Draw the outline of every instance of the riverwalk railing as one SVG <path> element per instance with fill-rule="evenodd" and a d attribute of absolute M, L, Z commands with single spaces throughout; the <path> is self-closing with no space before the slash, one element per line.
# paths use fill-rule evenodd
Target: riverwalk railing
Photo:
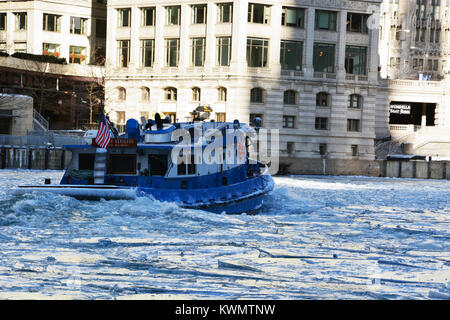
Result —
<path fill-rule="evenodd" d="M 71 136 L 47 132 L 47 133 L 39 135 L 40 134 L 35 134 L 23 136 L 4 135 L 0 135 L 0 147 L 4 146 L 13 147 L 46 147 L 44 148 L 53 147 L 62 147 L 63 145 L 86 144 L 86 142 L 83 137 L 77 136 Z"/>

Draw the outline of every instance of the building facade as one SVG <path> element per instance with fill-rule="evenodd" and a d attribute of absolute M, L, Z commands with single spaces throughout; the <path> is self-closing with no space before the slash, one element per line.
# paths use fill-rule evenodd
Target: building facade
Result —
<path fill-rule="evenodd" d="M 48 1 L 44 0 L 36 0 L 32 1 L 0 1 L 0 51 L 10 54 L 17 52 L 50 55 L 67 59 L 67 63 L 82 64 L 89 64 L 104 59 L 106 44 L 106 0 L 75 0 L 71 1 L 63 0 Z"/>
<path fill-rule="evenodd" d="M 384 0 L 381 7 L 380 22 L 380 43 L 379 50 L 382 81 L 380 87 L 380 100 L 387 99 L 384 103 L 378 103 L 376 118 L 376 135 L 380 138 L 390 136 L 397 142 L 405 144 L 404 152 L 432 156 L 450 157 L 450 98 L 448 94 L 450 89 L 450 0 Z"/>
<path fill-rule="evenodd" d="M 108 1 L 107 69 L 106 86 L 106 109 L 113 122 L 121 126 L 130 118 L 152 117 L 157 111 L 183 122 L 191 117 L 191 113 L 198 105 L 207 104 L 213 108 L 212 119 L 232 121 L 236 119 L 247 123 L 257 116 L 263 119 L 263 127 L 280 129 L 280 156 L 287 159 L 334 159 L 374 160 L 375 116 L 378 85 L 378 27 L 379 1 L 323 1 L 301 0 L 279 1 L 151 1 L 147 0 L 133 1 Z"/>

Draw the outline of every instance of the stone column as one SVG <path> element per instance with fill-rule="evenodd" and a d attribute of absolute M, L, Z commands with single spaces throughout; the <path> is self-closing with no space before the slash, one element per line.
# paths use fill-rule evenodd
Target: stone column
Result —
<path fill-rule="evenodd" d="M 246 74 L 247 70 L 246 50 L 247 42 L 247 30 L 248 8 L 248 1 L 246 0 L 234 1 L 233 6 L 233 13 L 232 36 L 232 54 L 230 64 L 230 70 L 232 74 Z"/>
<path fill-rule="evenodd" d="M 207 15 L 206 34 L 205 55 L 204 68 L 205 72 L 211 72 L 215 65 L 216 50 L 215 33 L 215 28 L 217 13 L 217 6 L 213 3 L 209 2 L 207 6 Z"/>
<path fill-rule="evenodd" d="M 425 128 L 426 126 L 426 120 L 427 116 L 426 118 L 427 110 L 427 105 L 426 103 L 422 103 L 422 109 L 421 124 L 421 128 Z"/>
<path fill-rule="evenodd" d="M 163 33 L 163 30 L 165 22 L 165 8 L 160 5 L 156 6 L 155 19 L 154 33 L 155 53 L 153 70 L 156 72 L 160 72 L 160 67 L 164 66 L 165 56 L 164 57 L 165 51 L 165 45 Z"/>
<path fill-rule="evenodd" d="M 186 69 L 190 64 L 190 50 L 191 52 L 190 44 L 191 46 L 189 35 L 189 27 L 191 20 L 190 21 L 191 13 L 191 9 L 190 5 L 185 4 L 181 5 L 181 9 L 180 26 L 179 24 L 180 32 L 179 30 L 180 38 L 180 45 L 179 70 L 180 73 L 185 73 Z"/>
<path fill-rule="evenodd" d="M 336 57 L 335 61 L 337 61 L 336 69 L 335 71 L 337 75 L 337 82 L 344 82 L 346 73 L 345 68 L 345 63 L 346 41 L 346 33 L 347 11 L 340 11 L 338 17 L 337 29 L 338 33 L 338 40 L 337 44 L 336 53 L 337 57 Z"/>
<path fill-rule="evenodd" d="M 315 24 L 315 8 L 311 7 L 307 9 L 306 28 L 305 52 L 305 58 L 303 64 L 303 68 L 304 74 L 306 78 L 312 78 L 314 73 L 313 62 L 313 55 Z"/>
<path fill-rule="evenodd" d="M 137 67 L 139 67 L 140 63 L 139 59 L 140 55 L 139 51 L 140 49 L 140 39 L 138 38 L 138 34 L 140 26 L 141 18 L 141 13 L 139 8 L 135 7 L 131 7 L 130 35 L 130 60 L 128 69 L 130 74 L 134 74 Z"/>

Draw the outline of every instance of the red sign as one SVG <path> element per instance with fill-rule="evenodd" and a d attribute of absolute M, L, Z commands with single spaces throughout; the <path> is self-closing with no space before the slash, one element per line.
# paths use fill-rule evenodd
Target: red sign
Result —
<path fill-rule="evenodd" d="M 110 143 L 108 147 L 109 148 L 136 148 L 137 146 L 137 140 L 134 138 L 114 138 L 116 139 L 111 139 Z M 99 147 L 96 143 L 94 138 L 93 140 L 92 138 L 92 146 L 95 147 Z"/>

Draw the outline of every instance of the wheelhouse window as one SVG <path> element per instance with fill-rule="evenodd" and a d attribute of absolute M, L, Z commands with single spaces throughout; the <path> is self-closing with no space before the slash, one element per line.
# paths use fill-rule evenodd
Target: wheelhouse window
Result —
<path fill-rule="evenodd" d="M 111 174 L 126 174 L 135 175 L 136 173 L 136 154 L 110 154 L 109 158 L 109 162 L 108 173 Z"/>
<path fill-rule="evenodd" d="M 120 67 L 124 67 L 124 68 L 128 67 L 130 50 L 130 40 L 118 40 L 117 43 L 117 47 L 118 55 L 117 53 L 118 65 Z"/>
<path fill-rule="evenodd" d="M 325 30 L 336 31 L 336 27 L 337 13 L 333 11 L 316 10 L 315 15 L 315 29 L 321 30 Z"/>
<path fill-rule="evenodd" d="M 121 27 L 130 27 L 131 15 L 131 9 L 129 8 L 120 8 L 122 9 L 117 9 L 118 17 L 118 26 Z"/>
<path fill-rule="evenodd" d="M 201 4 L 199 5 L 193 5 L 191 6 L 192 10 L 192 24 L 206 24 L 207 16 L 207 5 L 205 4 Z"/>
<path fill-rule="evenodd" d="M 86 47 L 72 46 L 70 46 L 69 49 L 69 61 L 70 63 L 79 64 L 85 64 L 87 59 L 86 51 Z"/>
<path fill-rule="evenodd" d="M 360 120 L 358 119 L 348 119 L 347 122 L 347 131 L 352 132 L 359 132 L 360 130 Z"/>
<path fill-rule="evenodd" d="M 148 162 L 149 172 L 151 176 L 165 176 L 167 172 L 168 168 L 168 155 L 162 154 L 152 154 L 148 155 Z"/>
<path fill-rule="evenodd" d="M 284 93 L 283 99 L 283 103 L 286 105 L 295 105 L 296 103 L 297 92 L 293 90 L 286 90 Z"/>
<path fill-rule="evenodd" d="M 60 45 L 58 44 L 47 43 L 43 43 L 43 55 L 51 55 L 57 57 L 61 56 L 60 55 Z"/>
<path fill-rule="evenodd" d="M 316 117 L 315 120 L 315 129 L 318 130 L 328 130 L 328 118 L 324 117 Z"/>
<path fill-rule="evenodd" d="M 200 67 L 204 66 L 205 52 L 205 45 L 206 39 L 202 37 L 203 38 L 192 38 L 191 41 L 191 66 Z"/>
<path fill-rule="evenodd" d="M 88 20 L 87 18 L 75 17 L 70 17 L 71 25 L 70 31 L 72 34 L 87 35 L 88 29 Z"/>
<path fill-rule="evenodd" d="M 172 87 L 167 87 L 169 88 L 165 88 L 164 91 L 165 100 L 168 101 L 177 101 L 177 89 Z"/>
<path fill-rule="evenodd" d="M 176 67 L 178 66 L 179 58 L 180 42 L 179 38 L 175 38 L 177 39 L 166 39 L 165 44 L 165 46 L 166 66 L 171 67 Z"/>
<path fill-rule="evenodd" d="M 154 44 L 154 40 L 152 39 L 146 39 L 140 41 L 141 47 L 141 66 L 144 67 L 151 67 L 153 66 L 155 50 Z"/>
<path fill-rule="evenodd" d="M 283 116 L 283 128 L 295 128 L 295 121 L 296 117 L 294 116 Z"/>
<path fill-rule="evenodd" d="M 315 72 L 322 72 L 333 73 L 335 66 L 335 44 L 318 43 L 314 43 L 314 50 L 313 63 Z"/>
<path fill-rule="evenodd" d="M 179 25 L 180 23 L 181 6 L 169 6 L 167 7 L 166 8 L 166 24 L 169 25 Z"/>
<path fill-rule="evenodd" d="M 15 20 L 15 30 L 18 31 L 22 31 L 27 29 L 27 12 L 16 12 L 15 14 L 14 12 Z"/>
<path fill-rule="evenodd" d="M 362 104 L 362 98 L 360 95 L 356 94 L 352 94 L 350 95 L 349 96 L 348 107 L 351 108 L 361 108 Z"/>
<path fill-rule="evenodd" d="M 347 23 L 346 21 L 347 27 L 347 32 L 366 33 L 368 33 L 368 30 L 367 23 L 369 15 L 365 14 L 355 13 L 347 13 Z"/>
<path fill-rule="evenodd" d="M 191 175 L 196 174 L 196 169 L 195 158 L 194 154 L 191 154 L 188 165 L 187 163 L 186 165 L 184 162 L 177 165 L 177 175 Z"/>
<path fill-rule="evenodd" d="M 218 37 L 217 40 L 217 65 L 220 66 L 229 66 L 231 58 L 231 37 Z"/>
<path fill-rule="evenodd" d="M 280 62 L 282 69 L 289 70 L 301 70 L 302 66 L 303 42 L 301 41 L 281 40 L 280 51 Z"/>
<path fill-rule="evenodd" d="M 367 47 L 355 46 L 346 46 L 345 65 L 345 69 L 347 73 L 352 74 L 362 75 L 366 74 L 366 65 Z"/>
<path fill-rule="evenodd" d="M 0 30 L 6 30 L 7 26 L 7 14 L 5 13 L 0 13 Z"/>
<path fill-rule="evenodd" d="M 154 26 L 155 24 L 155 7 L 143 7 L 145 8 L 141 8 L 141 25 L 144 26 Z"/>
<path fill-rule="evenodd" d="M 271 9 L 269 5 L 250 3 L 248 5 L 248 22 L 252 23 L 269 24 L 270 22 L 270 9 Z"/>
<path fill-rule="evenodd" d="M 93 153 L 80 153 L 78 156 L 78 170 L 93 170 L 94 168 L 95 158 L 95 154 Z"/>
<path fill-rule="evenodd" d="M 218 13 L 218 20 L 217 18 L 218 23 L 231 23 L 232 21 L 233 7 L 233 3 L 219 3 L 218 5 L 217 3 Z"/>
<path fill-rule="evenodd" d="M 261 88 L 252 88 L 250 92 L 250 102 L 255 103 L 263 103 L 264 99 L 264 90 Z"/>
<path fill-rule="evenodd" d="M 265 39 L 251 38 L 247 38 L 247 59 L 248 67 L 267 67 L 268 61 L 268 51 L 269 41 Z"/>
<path fill-rule="evenodd" d="M 281 25 L 286 26 L 301 28 L 304 28 L 304 17 L 305 9 L 302 8 L 284 7 L 283 6 L 282 11 Z"/>
<path fill-rule="evenodd" d="M 316 106 L 323 107 L 328 107 L 331 105 L 330 96 L 327 92 L 319 92 L 316 96 Z"/>

